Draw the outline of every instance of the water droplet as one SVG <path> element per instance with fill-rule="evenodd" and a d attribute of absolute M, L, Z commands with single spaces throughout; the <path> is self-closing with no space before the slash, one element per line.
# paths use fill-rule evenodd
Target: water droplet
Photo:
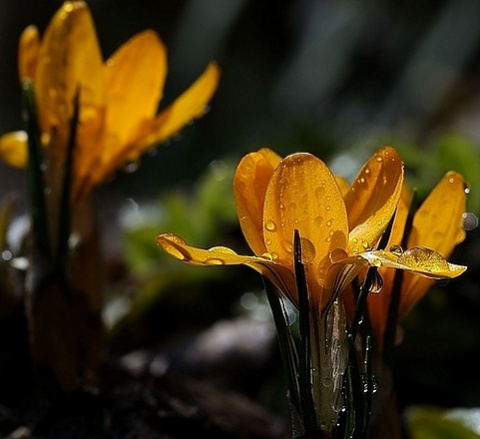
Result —
<path fill-rule="evenodd" d="M 464 230 L 469 231 L 471 231 L 478 227 L 479 221 L 478 217 L 473 213 L 471 212 L 466 212 L 462 214 L 462 223 Z"/>
<path fill-rule="evenodd" d="M 300 223 L 299 222 L 299 221 L 296 217 L 294 220 L 295 225 L 296 224 Z"/>
<path fill-rule="evenodd" d="M 266 240 L 266 245 L 269 246 L 272 244 L 272 241 L 269 239 Z"/>
<path fill-rule="evenodd" d="M 12 254 L 9 250 L 4 250 L 1 255 L 1 257 L 3 260 L 4 261 L 9 261 L 11 260 L 13 255 Z"/>
<path fill-rule="evenodd" d="M 376 158 L 376 161 L 380 163 L 381 162 L 383 161 L 383 157 L 379 156 L 381 155 L 376 155 L 375 160 Z"/>
<path fill-rule="evenodd" d="M 329 205 L 327 205 L 326 208 L 327 211 L 330 211 L 331 210 L 331 206 Z"/>
<path fill-rule="evenodd" d="M 467 193 L 467 196 L 470 192 L 470 187 L 465 187 L 464 191 L 466 195 Z"/>
<path fill-rule="evenodd" d="M 338 248 L 336 248 L 329 253 L 329 259 L 332 264 L 339 262 L 346 258 L 348 256 L 344 249 Z"/>
<path fill-rule="evenodd" d="M 396 244 L 393 244 L 389 249 L 390 252 L 398 256 L 402 254 L 404 250 L 403 249 L 400 245 Z"/>
<path fill-rule="evenodd" d="M 276 224 L 272 221 L 270 220 L 266 222 L 265 227 L 268 231 L 272 232 L 276 231 Z"/>
<path fill-rule="evenodd" d="M 267 252 L 266 252 L 262 254 L 261 257 L 270 261 L 274 260 L 273 259 L 273 257 L 271 253 Z"/>
<path fill-rule="evenodd" d="M 366 175 L 370 174 L 371 170 L 370 172 L 370 168 L 366 167 L 364 171 Z"/>
<path fill-rule="evenodd" d="M 326 222 L 326 226 L 329 227 L 333 226 L 332 225 L 333 221 L 334 220 L 330 219 Z"/>
<path fill-rule="evenodd" d="M 373 281 L 369 289 L 369 293 L 376 294 L 380 293 L 383 287 L 383 279 L 381 275 L 377 272 L 375 272 L 375 276 Z"/>
<path fill-rule="evenodd" d="M 455 181 L 456 180 L 452 177 L 451 176 L 448 180 L 449 183 L 453 184 Z"/>
<path fill-rule="evenodd" d="M 314 224 L 317 226 L 321 226 L 322 222 L 323 224 L 323 219 L 325 219 L 321 216 L 317 216 L 314 220 Z"/>
<path fill-rule="evenodd" d="M 283 210 L 285 209 L 285 205 L 282 203 L 280 203 L 279 206 L 280 209 Z"/>
<path fill-rule="evenodd" d="M 122 169 L 125 173 L 132 173 L 138 170 L 140 166 L 140 161 L 138 160 L 134 160 L 136 161 L 131 161 L 125 164 Z"/>
<path fill-rule="evenodd" d="M 204 264 L 213 265 L 224 265 L 225 262 L 222 259 L 218 258 L 209 258 L 203 261 Z"/>

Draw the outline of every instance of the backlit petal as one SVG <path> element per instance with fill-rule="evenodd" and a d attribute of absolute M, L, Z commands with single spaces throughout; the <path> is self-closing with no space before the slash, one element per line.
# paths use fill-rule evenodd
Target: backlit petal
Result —
<path fill-rule="evenodd" d="M 409 246 L 421 245 L 435 249 L 446 258 L 450 257 L 455 246 L 464 240 L 465 232 L 462 226 L 462 216 L 466 209 L 466 195 L 465 191 L 466 185 L 464 178 L 460 174 L 449 171 L 431 192 L 416 212 L 413 221 L 413 229 L 409 241 Z M 434 281 L 405 272 L 403 281 L 401 301 L 399 311 L 400 318 L 403 318 L 428 291 L 433 285 Z"/>
<path fill-rule="evenodd" d="M 22 81 L 26 78 L 34 78 L 40 47 L 40 40 L 38 30 L 35 26 L 31 25 L 26 28 L 22 33 L 20 38 L 18 59 L 20 80 Z"/>
<path fill-rule="evenodd" d="M 265 200 L 264 215 L 264 237 L 267 250 L 287 264 L 292 264 L 292 249 L 294 230 L 299 229 L 304 264 L 315 264 L 327 256 L 330 250 L 334 248 L 345 248 L 345 243 L 347 231 L 347 220 L 344 202 L 334 176 L 329 169 L 321 160 L 310 154 L 304 153 L 299 153 L 288 156 L 277 166 L 268 186 Z"/>
<path fill-rule="evenodd" d="M 392 147 L 384 147 L 372 156 L 359 173 L 345 196 L 345 203 L 347 211 L 350 231 L 349 240 L 350 252 L 356 253 L 375 247 L 380 237 L 387 226 L 394 212 L 401 194 L 403 182 L 403 164 L 397 152 Z"/>
<path fill-rule="evenodd" d="M 274 260 L 288 267 L 292 267 L 293 261 L 292 249 L 294 232 L 297 228 L 300 235 L 302 258 L 313 299 L 320 303 L 328 301 L 328 297 L 321 297 L 325 287 L 325 278 L 318 273 L 328 270 L 330 263 L 328 255 L 333 249 L 346 247 L 347 225 L 346 211 L 339 187 L 332 173 L 321 160 L 310 154 L 300 153 L 287 156 L 276 168 L 268 186 L 265 201 L 263 225 L 264 240 L 268 252 L 273 256 Z"/>
<path fill-rule="evenodd" d="M 414 273 L 434 279 L 451 278 L 457 277 L 465 271 L 467 267 L 450 263 L 439 253 L 429 248 L 423 247 L 412 247 L 402 252 L 396 253 L 383 250 L 371 251 L 358 254 L 373 266 L 395 268 L 414 272 Z"/>
<path fill-rule="evenodd" d="M 261 255 L 267 251 L 263 238 L 263 210 L 266 191 L 268 183 L 273 174 L 274 170 L 281 161 L 281 157 L 269 149 L 263 148 L 258 151 L 246 155 L 240 162 L 236 170 L 233 183 L 236 207 L 239 220 L 243 233 L 250 247 L 256 255 Z"/>
<path fill-rule="evenodd" d="M 277 264 L 267 257 L 260 257 L 241 255 L 229 248 L 220 246 L 207 249 L 202 249 L 187 245 L 183 239 L 177 235 L 171 233 L 168 233 L 157 236 L 157 244 L 172 256 L 181 261 L 187 262 L 196 265 L 208 265 L 212 266 L 227 265 L 245 265 L 252 268 L 268 279 L 283 293 L 295 304 L 295 283 L 292 272 L 285 267 Z"/>
<path fill-rule="evenodd" d="M 68 138 L 68 122 L 74 113 L 74 96 L 80 91 L 80 128 L 85 125 L 99 122 L 97 111 L 104 104 L 102 60 L 93 21 L 87 5 L 82 1 L 64 3 L 54 16 L 47 28 L 41 45 L 36 73 L 34 79 L 41 127 L 44 132 L 50 132 L 55 128 L 55 134 L 59 138 L 58 145 L 65 145 Z"/>
<path fill-rule="evenodd" d="M 157 34 L 151 30 L 147 30 L 136 35 L 120 47 L 105 64 L 105 80 L 107 107 L 105 126 L 108 136 L 115 136 L 115 144 L 118 148 L 124 148 L 134 140 L 143 124 L 155 116 L 159 102 L 163 95 L 163 88 L 167 71 L 166 49 Z M 121 151 L 103 151 L 108 161 L 110 156 L 117 154 Z"/>
<path fill-rule="evenodd" d="M 217 87 L 220 76 L 220 70 L 216 63 L 212 62 L 195 82 L 179 97 L 168 107 L 159 114 L 151 123 L 146 125 L 144 130 L 139 136 L 132 148 L 129 159 L 133 160 L 146 150 L 168 139 L 179 132 L 185 125 L 197 118 L 201 117 L 205 114 L 206 108 Z"/>
<path fill-rule="evenodd" d="M 462 225 L 462 216 L 466 209 L 466 195 L 465 190 L 467 186 L 465 180 L 460 174 L 453 172 L 448 172 L 430 193 L 415 214 L 413 222 L 413 229 L 409 241 L 409 246 L 420 245 L 433 248 L 447 258 L 450 256 L 455 246 L 463 241 L 466 235 Z"/>
<path fill-rule="evenodd" d="M 2 135 L 0 138 L 0 157 L 8 164 L 15 167 L 24 168 L 26 167 L 28 159 L 28 153 L 27 142 L 28 140 L 26 132 L 22 131 L 17 131 Z"/>

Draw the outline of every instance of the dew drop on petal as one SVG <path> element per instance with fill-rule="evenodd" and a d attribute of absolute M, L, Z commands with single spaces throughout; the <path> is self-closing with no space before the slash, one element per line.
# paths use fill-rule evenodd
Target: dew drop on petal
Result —
<path fill-rule="evenodd" d="M 398 256 L 400 256 L 403 252 L 404 251 L 402 247 L 400 245 L 396 244 L 393 244 L 389 249 L 390 252 Z"/>
<path fill-rule="evenodd" d="M 344 249 L 338 248 L 336 248 L 329 253 L 329 259 L 332 264 L 339 262 L 346 258 L 348 256 Z"/>
<path fill-rule="evenodd" d="M 222 259 L 218 258 L 208 258 L 202 263 L 210 265 L 224 265 L 225 262 Z"/>
<path fill-rule="evenodd" d="M 276 231 L 276 224 L 272 221 L 270 220 L 266 222 L 265 225 L 266 230 L 272 232 Z"/>

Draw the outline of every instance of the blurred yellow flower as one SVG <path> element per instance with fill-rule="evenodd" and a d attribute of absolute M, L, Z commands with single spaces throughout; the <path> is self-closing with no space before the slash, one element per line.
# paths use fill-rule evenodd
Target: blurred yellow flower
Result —
<path fill-rule="evenodd" d="M 53 17 L 41 41 L 36 26 L 27 27 L 21 36 L 19 47 L 19 72 L 21 81 L 32 81 L 34 86 L 40 128 L 50 170 L 53 174 L 51 184 L 56 184 L 55 173 L 62 173 L 70 131 L 70 121 L 74 113 L 75 95 L 79 94 L 79 117 L 74 155 L 73 199 L 87 195 L 93 187 L 106 179 L 117 169 L 136 159 L 150 148 L 174 135 L 190 121 L 204 114 L 205 108 L 216 89 L 220 72 L 216 64 L 212 62 L 198 79 L 179 97 L 164 110 L 157 115 L 158 105 L 162 98 L 167 68 L 166 49 L 156 33 L 151 30 L 140 32 L 124 44 L 104 63 L 102 58 L 92 17 L 87 4 L 81 1 L 66 1 Z M 0 153 L 6 162 L 14 166 L 25 167 L 27 160 L 26 134 L 22 132 L 8 133 L 0 138 Z"/>

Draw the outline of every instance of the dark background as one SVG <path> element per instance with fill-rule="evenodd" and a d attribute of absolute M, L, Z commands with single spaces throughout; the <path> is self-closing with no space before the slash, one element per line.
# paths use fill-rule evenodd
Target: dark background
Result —
<path fill-rule="evenodd" d="M 386 143 L 403 150 L 409 177 L 430 188 L 452 164 L 441 162 L 438 146 L 452 137 L 467 142 L 475 153 L 476 164 L 463 164 L 466 170 L 478 168 L 480 137 L 480 2 L 468 0 L 337 1 L 291 0 L 136 0 L 93 0 L 88 2 L 93 14 L 104 56 L 108 57 L 119 45 L 140 30 L 152 28 L 158 31 L 169 50 L 169 71 L 162 108 L 179 95 L 203 70 L 210 60 L 217 60 L 223 71 L 220 85 L 206 116 L 184 129 L 180 138 L 160 147 L 156 155 L 143 157 L 141 168 L 134 174 L 119 173 L 116 179 L 100 189 L 97 194 L 104 201 L 103 212 L 113 224 L 117 208 L 127 200 L 144 203 L 171 188 L 192 186 L 211 162 L 223 159 L 236 160 L 248 152 L 267 145 L 282 154 L 303 150 L 312 152 L 332 164 L 334 171 L 351 178 L 367 156 Z M 480 406 L 480 381 L 478 377 L 480 344 L 479 246 L 478 231 L 472 231 L 452 259 L 471 267 L 465 276 L 431 293 L 407 320 L 405 341 L 397 352 L 396 370 L 400 401 L 406 405 L 422 402 L 451 406 Z M 36 24 L 42 31 L 61 1 L 3 0 L 0 12 L 0 133 L 22 128 L 19 87 L 16 71 L 17 43 L 21 32 L 28 24 Z M 23 197 L 24 173 L 0 164 L 0 197 L 15 191 Z M 479 199 L 474 185 L 468 208 L 478 215 Z"/>

